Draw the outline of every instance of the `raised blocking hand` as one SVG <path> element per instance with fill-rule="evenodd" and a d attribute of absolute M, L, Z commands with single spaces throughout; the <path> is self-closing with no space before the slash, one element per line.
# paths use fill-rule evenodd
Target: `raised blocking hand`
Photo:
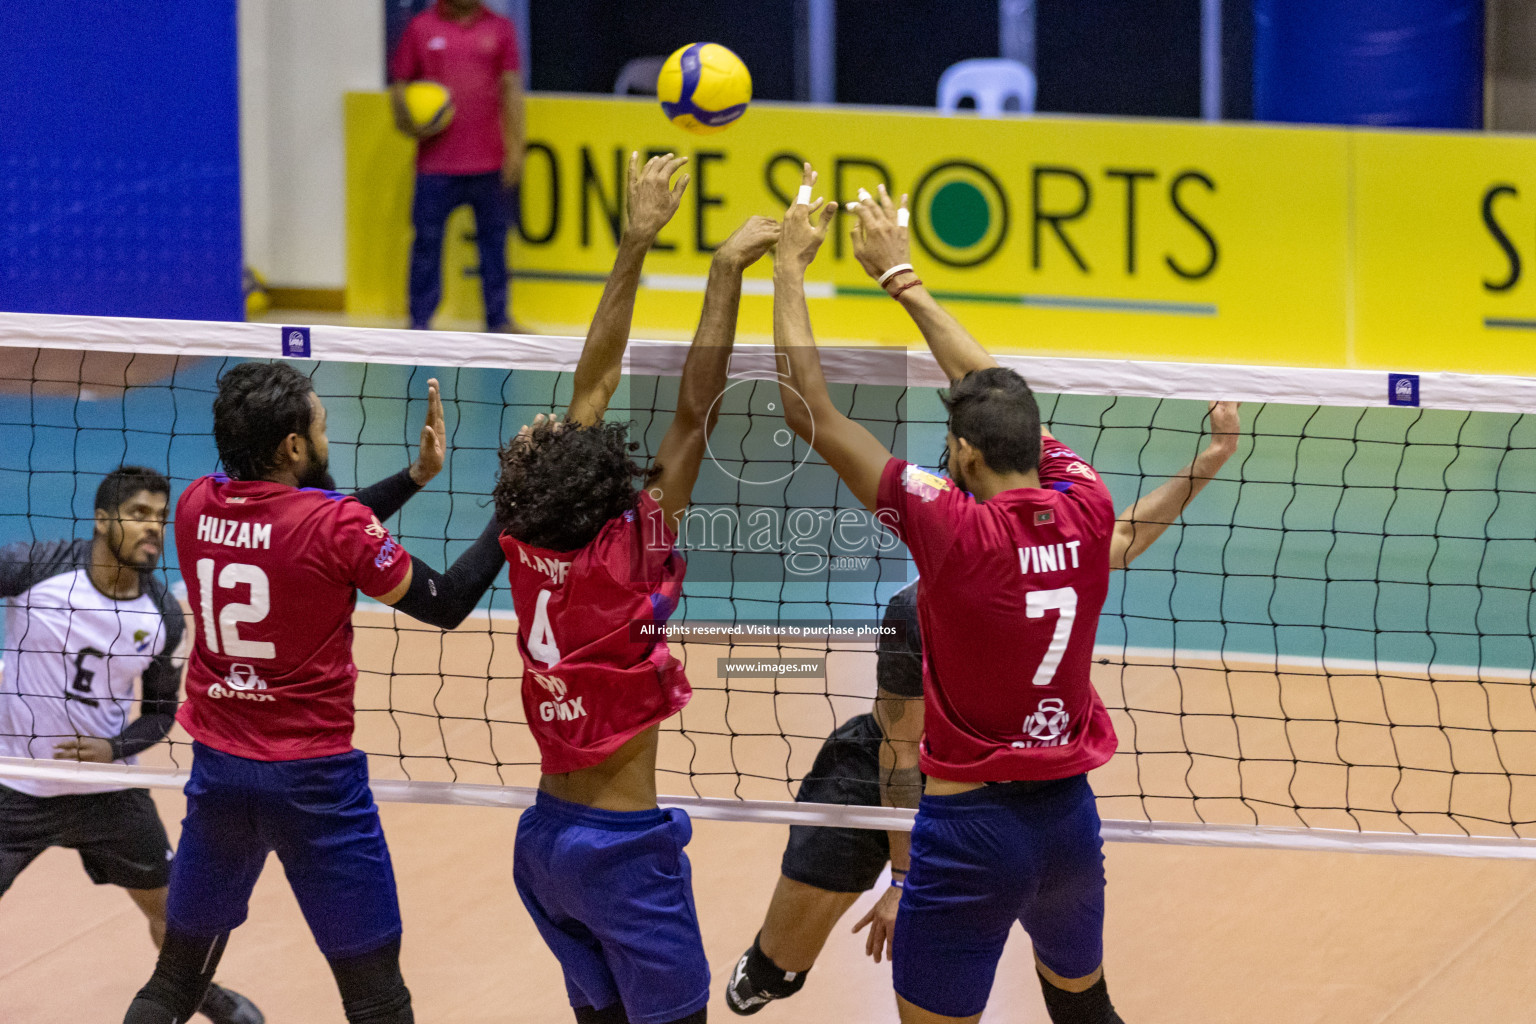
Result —
<path fill-rule="evenodd" d="M 818 176 L 809 163 L 803 165 L 802 185 L 797 200 L 786 212 L 776 255 L 776 271 L 788 271 L 803 275 L 804 271 L 813 261 L 823 242 L 837 206 L 836 202 L 826 202 L 818 196 L 813 202 L 809 197 Z"/>
<path fill-rule="evenodd" d="M 626 232 L 650 245 L 676 212 L 690 179 L 689 174 L 683 174 L 672 184 L 673 175 L 687 162 L 687 158 L 668 154 L 651 158 L 641 167 L 638 152 L 632 152 L 629 165 L 627 190 L 629 220 Z"/>

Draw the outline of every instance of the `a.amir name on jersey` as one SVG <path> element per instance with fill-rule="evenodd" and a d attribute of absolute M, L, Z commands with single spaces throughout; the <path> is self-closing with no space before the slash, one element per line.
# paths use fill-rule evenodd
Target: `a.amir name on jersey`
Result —
<path fill-rule="evenodd" d="M 201 514 L 196 538 L 207 543 L 247 549 L 270 549 L 272 526 L 268 523 L 238 522 Z"/>
<path fill-rule="evenodd" d="M 1072 541 L 1063 543 L 1018 547 L 1021 574 L 1031 574 L 1039 572 L 1053 572 L 1079 567 L 1079 553 L 1080 541 Z M 1070 554 L 1070 565 L 1067 563 Z"/>
<path fill-rule="evenodd" d="M 526 550 L 519 546 L 519 555 L 522 563 L 548 576 L 556 583 L 563 583 L 571 565 L 570 561 L 561 561 L 536 555 L 530 555 Z"/>

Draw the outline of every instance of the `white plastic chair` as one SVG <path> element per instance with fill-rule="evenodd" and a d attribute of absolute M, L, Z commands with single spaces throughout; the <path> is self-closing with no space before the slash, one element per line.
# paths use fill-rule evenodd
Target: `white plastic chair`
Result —
<path fill-rule="evenodd" d="M 615 95 L 656 95 L 659 75 L 667 57 L 663 56 L 650 56 L 631 59 L 621 69 L 615 83 L 614 90 Z"/>
<path fill-rule="evenodd" d="M 1034 112 L 1036 95 L 1036 80 L 1031 68 L 1013 59 L 967 59 L 948 67 L 939 80 L 937 106 L 941 110 L 952 113 L 960 109 L 959 104 L 967 96 L 973 100 L 977 113 L 983 116 L 1001 116 L 1009 114 L 1029 114 Z"/>

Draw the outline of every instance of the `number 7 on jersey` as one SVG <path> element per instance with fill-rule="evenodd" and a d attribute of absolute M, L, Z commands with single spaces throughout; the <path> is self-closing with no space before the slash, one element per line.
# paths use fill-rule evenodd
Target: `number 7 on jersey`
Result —
<path fill-rule="evenodd" d="M 1029 592 L 1026 597 L 1026 615 L 1030 618 L 1043 618 L 1048 610 L 1057 610 L 1059 614 L 1050 644 L 1035 673 L 1032 682 L 1035 687 L 1049 685 L 1059 667 L 1069 642 L 1077 608 L 1077 593 L 1072 587 Z"/>

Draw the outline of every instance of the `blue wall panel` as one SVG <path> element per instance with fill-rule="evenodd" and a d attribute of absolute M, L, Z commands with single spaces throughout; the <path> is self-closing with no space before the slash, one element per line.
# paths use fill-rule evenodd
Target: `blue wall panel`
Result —
<path fill-rule="evenodd" d="M 0 3 L 0 310 L 209 319 L 242 319 L 236 0 L 133 0 L 70 0 L 47 3 Z"/>
<path fill-rule="evenodd" d="M 1483 48 L 1483 0 L 1254 0 L 1254 116 L 1260 120 L 1476 130 L 1482 126 Z"/>

